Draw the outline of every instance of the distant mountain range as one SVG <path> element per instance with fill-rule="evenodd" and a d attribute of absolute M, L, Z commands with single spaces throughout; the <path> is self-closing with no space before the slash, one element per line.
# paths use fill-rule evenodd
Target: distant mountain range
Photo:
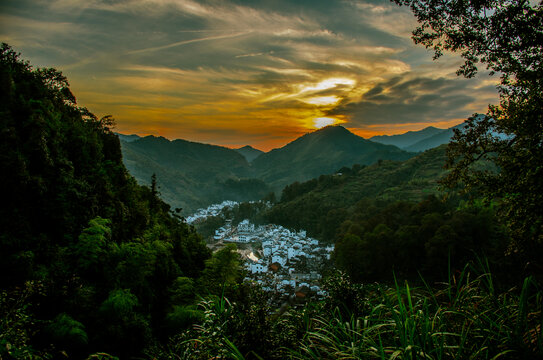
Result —
<path fill-rule="evenodd" d="M 339 126 L 330 126 L 305 135 L 282 147 L 265 153 L 248 146 L 235 150 L 220 146 L 204 144 L 182 140 L 171 141 L 162 137 L 149 136 L 143 137 L 119 134 L 123 152 L 123 158 L 127 168 L 137 181 L 143 184 L 149 184 L 152 174 L 156 174 L 162 198 L 174 207 L 182 207 L 185 215 L 200 207 L 227 199 L 243 201 L 260 199 L 272 191 L 279 192 L 285 185 L 298 181 L 304 181 L 325 174 L 330 174 L 343 167 L 349 167 L 355 164 L 368 165 L 381 160 L 407 160 L 415 154 L 400 149 L 394 146 L 381 144 L 364 139 Z"/>
<path fill-rule="evenodd" d="M 415 155 L 393 146 L 381 144 L 364 139 L 358 136 L 341 126 L 329 126 L 305 135 L 282 147 L 261 155 L 251 163 L 258 177 L 271 185 L 274 189 L 278 190 L 295 181 L 303 181 L 334 172 L 344 166 L 352 166 L 353 164 L 368 165 L 381 160 L 405 160 Z"/>
<path fill-rule="evenodd" d="M 262 198 L 272 190 L 262 181 L 249 178 L 252 174 L 249 164 L 243 155 L 234 150 L 224 147 L 181 140 L 171 141 L 163 137 L 148 136 L 133 140 L 132 136 L 129 142 L 120 137 L 124 163 L 128 170 L 140 184 L 150 184 L 152 173 L 156 174 L 160 192 L 163 199 L 175 208 L 182 208 L 185 215 L 201 207 L 228 199 L 240 201 L 247 201 Z"/>
<path fill-rule="evenodd" d="M 386 135 L 374 136 L 368 140 L 384 144 L 393 145 L 410 152 L 421 152 L 448 143 L 454 134 L 453 129 L 462 127 L 463 123 L 447 129 L 441 129 L 433 127 L 428 127 L 418 131 L 410 131 L 403 134 L 390 136 Z"/>

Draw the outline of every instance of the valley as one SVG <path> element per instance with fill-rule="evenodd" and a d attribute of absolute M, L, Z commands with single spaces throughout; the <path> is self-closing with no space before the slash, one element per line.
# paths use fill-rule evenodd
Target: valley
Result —
<path fill-rule="evenodd" d="M 440 360 L 490 360 L 543 359 L 543 93 L 541 64 L 543 1 L 439 1 L 424 0 L 362 1 L 142 1 L 40 2 L 7 0 L 1 3 L 4 36 L 17 47 L 2 42 L 0 46 L 0 359 L 152 360 L 330 360 L 417 359 Z M 444 61 L 434 63 L 425 58 L 429 50 Z M 408 36 L 424 47 L 409 46 Z M 70 81 L 55 65 L 70 74 Z"/>

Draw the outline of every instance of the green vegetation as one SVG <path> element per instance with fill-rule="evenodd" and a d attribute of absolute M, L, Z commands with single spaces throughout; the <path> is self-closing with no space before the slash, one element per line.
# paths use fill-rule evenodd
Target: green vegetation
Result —
<path fill-rule="evenodd" d="M 307 229 L 309 233 L 329 242 L 333 241 L 340 225 L 360 208 L 367 208 L 366 201 L 380 207 L 398 200 L 415 202 L 420 201 L 430 195 L 440 195 L 437 181 L 445 172 L 443 165 L 445 161 L 445 145 L 435 149 L 429 150 L 418 156 L 403 162 L 391 161 L 380 161 L 376 164 L 369 166 L 355 165 L 351 168 L 342 168 L 334 175 L 324 175 L 304 183 L 294 183 L 285 187 L 282 192 L 281 201 L 274 206 L 267 215 L 268 221 L 297 229 Z"/>
<path fill-rule="evenodd" d="M 172 339 L 170 346 L 152 354 L 158 358 L 201 359 L 219 358 L 234 359 L 479 359 L 539 359 L 543 357 L 543 336 L 541 332 L 541 292 L 534 278 L 526 278 L 520 288 L 504 292 L 497 291 L 493 277 L 484 261 L 478 261 L 448 275 L 448 280 L 434 287 L 427 286 L 423 280 L 420 286 L 412 286 L 408 282 L 385 284 L 353 284 L 345 274 L 337 273 L 330 277 L 325 286 L 330 295 L 320 303 L 297 310 L 289 309 L 281 315 L 269 315 L 270 311 L 257 289 L 244 288 L 245 300 L 231 301 L 222 296 L 204 301 L 200 304 L 205 315 L 201 324 L 192 330 Z"/>
<path fill-rule="evenodd" d="M 114 121 L 109 117 L 98 119 L 86 110 L 77 106 L 65 77 L 54 69 L 33 69 L 4 43 L 0 53 L 1 118 L 0 151 L 2 204 L 0 216 L 0 289 L 0 358 L 83 358 L 96 351 L 107 351 L 123 358 L 136 355 L 167 333 L 162 324 L 178 296 L 176 290 L 177 279 L 182 276 L 197 281 L 210 255 L 199 235 L 169 212 L 169 206 L 157 197 L 156 185 L 150 189 L 137 185 L 122 163 L 119 139 L 111 130 Z"/>
<path fill-rule="evenodd" d="M 450 187 L 460 184 L 468 191 L 476 192 L 489 201 L 499 199 L 500 215 L 509 227 L 514 240 L 512 251 L 524 253 L 529 261 L 541 261 L 542 243 L 543 227 L 543 181 L 543 73 L 541 57 L 543 45 L 543 4 L 526 0 L 503 0 L 455 1 L 436 4 L 435 0 L 393 0 L 397 3 L 410 6 L 421 25 L 412 33 L 414 41 L 434 50 L 436 59 L 446 51 L 458 51 L 466 61 L 457 72 L 467 77 L 474 77 L 480 63 L 493 73 L 500 73 L 501 81 L 498 90 L 500 97 L 499 105 L 490 106 L 486 117 L 475 116 L 467 120 L 465 130 L 456 132 L 448 152 L 448 167 L 452 170 L 445 181 Z M 495 163 L 499 171 L 480 170 L 475 165 L 480 158 Z"/>
<path fill-rule="evenodd" d="M 34 69 L 4 43 L 0 52 L 0 188 L 3 204 L 0 215 L 0 359 L 134 359 L 543 359 L 543 327 L 541 275 L 541 158 L 541 5 L 509 0 L 437 2 L 433 0 L 396 0 L 410 5 L 423 25 L 415 32 L 415 40 L 437 50 L 462 50 L 467 62 L 459 71 L 471 77 L 478 61 L 503 74 L 500 107 L 492 107 L 487 117 L 469 118 L 466 129 L 456 133 L 452 146 L 433 149 L 415 157 L 393 148 L 367 144 L 341 128 L 329 128 L 304 136 L 283 149 L 259 156 L 253 164 L 264 179 L 277 186 L 291 177 L 304 177 L 340 169 L 335 173 L 284 187 L 280 201 L 270 208 L 262 203 L 242 204 L 228 211 L 234 222 L 247 218 L 301 228 L 336 245 L 333 257 L 337 270 L 330 269 L 322 285 L 328 294 L 322 301 L 301 306 L 290 300 L 279 309 L 271 308 L 267 296 L 258 285 L 242 282 L 244 275 L 234 244 L 211 254 L 199 235 L 159 198 L 162 175 L 168 174 L 155 159 L 180 167 L 179 179 L 200 190 L 210 185 L 210 199 L 224 191 L 242 192 L 246 188 L 274 202 L 274 195 L 246 174 L 247 162 L 240 154 L 207 146 L 146 137 L 126 144 L 151 142 L 145 153 L 137 152 L 150 166 L 141 170 L 151 187 L 139 186 L 123 165 L 119 138 L 112 132 L 113 118 L 99 118 L 78 106 L 65 77 L 55 69 Z M 217 157 L 216 170 L 204 171 L 197 166 L 206 156 Z M 195 148 L 200 155 L 178 159 L 167 150 L 176 147 L 184 154 Z M 315 147 L 328 143 L 329 158 L 315 156 Z M 438 188 L 437 179 L 444 176 L 451 191 Z M 263 166 L 266 157 L 277 170 Z M 361 157 L 349 157 L 350 151 L 361 153 Z M 322 166 L 307 161 L 312 155 Z M 449 171 L 442 169 L 448 155 Z"/>
<path fill-rule="evenodd" d="M 125 166 L 139 183 L 148 185 L 152 174 L 156 174 L 162 197 L 175 208 L 183 208 L 185 215 L 199 208 L 226 200 L 243 201 L 258 200 L 263 198 L 272 191 L 278 192 L 286 185 L 296 181 L 304 181 L 325 174 L 329 174 L 341 167 L 356 164 L 372 164 L 380 160 L 403 160 L 414 156 L 393 146 L 387 146 L 362 139 L 340 126 L 333 126 L 305 135 L 281 148 L 262 154 L 256 150 L 245 147 L 237 150 L 180 140 L 170 141 L 161 137 L 149 136 L 137 139 L 124 136 L 121 142 Z M 251 164 L 246 160 L 247 156 L 252 160 Z"/>
<path fill-rule="evenodd" d="M 261 155 L 253 161 L 252 165 L 256 172 L 258 177 L 268 183 L 274 189 L 279 189 L 296 181 L 303 181 L 317 177 L 323 174 L 329 174 L 344 166 L 350 167 L 356 164 L 369 165 L 381 160 L 404 160 L 413 156 L 414 154 L 403 151 L 395 147 L 371 142 L 353 134 L 341 126 L 330 126 L 303 136 L 279 149 L 275 149 L 267 153 Z"/>
<path fill-rule="evenodd" d="M 219 203 L 226 199 L 237 201 L 246 201 L 260 199 L 270 192 L 270 188 L 263 181 L 253 178 L 249 164 L 243 156 L 234 150 L 223 147 L 180 140 L 170 141 L 161 137 L 150 136 L 130 141 L 121 141 L 124 162 L 127 168 L 140 184 L 150 185 L 151 174 L 156 174 L 161 195 L 174 208 L 183 208 L 183 214 L 189 214 L 199 208 L 208 206 L 213 203 Z"/>

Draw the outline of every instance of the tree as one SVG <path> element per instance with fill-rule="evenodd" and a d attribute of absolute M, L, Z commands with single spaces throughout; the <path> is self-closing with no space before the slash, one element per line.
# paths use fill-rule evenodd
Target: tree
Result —
<path fill-rule="evenodd" d="M 498 89 L 500 100 L 499 105 L 490 106 L 486 116 L 474 116 L 468 119 L 463 130 L 457 130 L 448 149 L 447 167 L 452 170 L 442 182 L 449 187 L 462 186 L 466 192 L 478 192 L 488 201 L 495 200 L 499 203 L 502 216 L 511 231 L 513 240 L 511 251 L 537 255 L 543 241 L 543 180 L 543 69 L 542 65 L 543 41 L 543 0 L 538 3 L 526 0 L 391 0 L 400 5 L 409 5 L 421 25 L 412 32 L 414 41 L 434 50 L 434 58 L 440 57 L 444 51 L 460 52 L 465 61 L 456 73 L 469 77 L 476 76 L 478 63 L 484 64 L 491 74 L 498 73 L 502 77 Z M 493 164 L 495 168 L 481 167 L 481 160 Z"/>
<path fill-rule="evenodd" d="M 238 253 L 235 244 L 227 244 L 226 246 L 214 253 L 212 257 L 205 262 L 206 267 L 203 272 L 201 280 L 205 289 L 214 294 L 221 294 L 225 287 L 234 285 L 242 279 L 240 264 L 240 257 Z"/>

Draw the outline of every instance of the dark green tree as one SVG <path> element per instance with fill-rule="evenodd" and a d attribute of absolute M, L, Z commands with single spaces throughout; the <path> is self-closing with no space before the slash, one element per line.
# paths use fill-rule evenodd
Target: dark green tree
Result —
<path fill-rule="evenodd" d="M 440 57 L 444 51 L 460 52 L 465 61 L 458 71 L 459 76 L 473 77 L 478 71 L 478 64 L 482 64 L 492 73 L 500 74 L 501 80 L 499 87 L 500 105 L 490 106 L 486 116 L 474 116 L 467 120 L 462 131 L 457 130 L 448 150 L 448 167 L 452 170 L 443 182 L 450 187 L 461 185 L 465 191 L 476 191 L 488 200 L 499 200 L 502 217 L 510 228 L 514 239 L 511 250 L 533 255 L 539 252 L 543 239 L 543 126 L 543 69 L 542 65 L 543 41 L 543 3 L 525 0 L 457 0 L 453 1 L 431 0 L 392 0 L 398 4 L 409 6 L 421 25 L 412 32 L 414 41 L 434 50 L 434 58 Z M 481 159 L 495 165 L 492 169 L 480 166 Z"/>

